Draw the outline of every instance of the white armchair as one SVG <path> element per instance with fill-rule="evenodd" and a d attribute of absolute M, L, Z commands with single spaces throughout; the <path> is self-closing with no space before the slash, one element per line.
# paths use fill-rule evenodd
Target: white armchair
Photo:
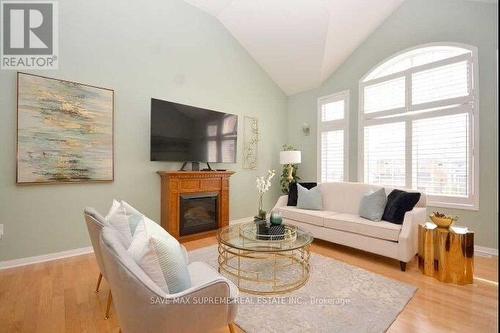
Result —
<path fill-rule="evenodd" d="M 158 287 L 135 262 L 117 238 L 116 231 L 108 227 L 104 227 L 101 237 L 101 250 L 108 280 L 112 291 L 115 308 L 122 331 L 126 333 L 143 332 L 206 332 L 215 331 L 228 326 L 233 332 L 233 324 L 237 311 L 237 304 L 233 301 L 238 295 L 238 289 L 232 282 L 217 273 L 212 267 L 200 262 L 193 262 L 188 265 L 192 286 L 182 292 L 175 294 L 167 294 Z"/>
<path fill-rule="evenodd" d="M 104 217 L 98 213 L 95 209 L 88 207 L 84 211 L 84 215 L 90 239 L 93 247 L 94 253 L 100 272 L 98 278 L 96 287 L 95 292 L 98 293 L 103 276 L 107 281 L 106 275 L 104 270 L 104 266 L 101 253 L 100 244 L 99 240 L 101 232 L 106 223 Z M 107 319 L 109 318 L 111 304 L 112 300 L 112 295 L 110 290 L 107 296 L 107 305 L 105 314 L 104 318 Z"/>

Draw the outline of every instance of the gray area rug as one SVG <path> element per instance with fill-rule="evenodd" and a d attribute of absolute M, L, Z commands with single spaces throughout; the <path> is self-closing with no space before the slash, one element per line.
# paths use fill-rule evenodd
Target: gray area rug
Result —
<path fill-rule="evenodd" d="M 310 263 L 311 271 L 308 282 L 301 288 L 288 294 L 280 295 L 273 297 L 266 297 L 240 293 L 238 313 L 235 323 L 247 333 L 278 332 L 382 332 L 386 331 L 413 296 L 417 288 L 364 270 L 315 253 L 311 253 Z M 200 261 L 205 262 L 217 269 L 218 265 L 217 260 L 218 253 L 216 245 L 189 252 L 190 261 Z"/>

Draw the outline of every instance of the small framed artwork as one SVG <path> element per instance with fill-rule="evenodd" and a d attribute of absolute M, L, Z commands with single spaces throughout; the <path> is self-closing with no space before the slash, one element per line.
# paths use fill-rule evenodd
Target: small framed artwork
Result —
<path fill-rule="evenodd" d="M 98 182 L 111 182 L 114 178 L 114 90 L 73 82 L 24 73 L 18 73 L 17 78 L 17 175 L 16 180 L 17 184 L 44 184 Z"/>

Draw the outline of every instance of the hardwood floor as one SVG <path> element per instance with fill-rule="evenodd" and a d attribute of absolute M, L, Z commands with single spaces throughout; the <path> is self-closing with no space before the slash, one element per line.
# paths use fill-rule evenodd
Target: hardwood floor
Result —
<path fill-rule="evenodd" d="M 70 258 L 0 271 L 0 332 L 119 332 L 119 327 L 112 308 L 109 320 L 104 320 L 108 287 L 107 282 L 103 279 L 99 294 L 94 291 L 99 272 L 93 255 L 83 255 Z M 431 278 L 423 276 L 418 270 L 415 260 L 407 266 L 407 272 L 401 272 L 397 261 L 321 241 L 315 241 L 312 247 L 313 251 L 390 278 L 414 285 L 419 288 L 416 294 L 390 328 L 390 332 L 498 332 L 498 265 L 497 258 L 475 257 L 475 281 L 473 285 L 459 286 L 441 283 Z M 215 238 L 211 237 L 184 243 L 189 250 L 215 244 Z"/>

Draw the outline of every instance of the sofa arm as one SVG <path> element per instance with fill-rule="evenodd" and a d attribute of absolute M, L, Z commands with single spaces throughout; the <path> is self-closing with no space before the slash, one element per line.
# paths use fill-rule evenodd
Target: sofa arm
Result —
<path fill-rule="evenodd" d="M 399 238 L 399 242 L 402 246 L 400 247 L 401 251 L 400 255 L 401 261 L 409 262 L 418 251 L 418 224 L 425 224 L 426 212 L 426 208 L 422 207 L 415 207 L 412 211 L 406 212 L 403 223 L 401 231 Z"/>
<path fill-rule="evenodd" d="M 271 211 L 272 212 L 276 211 L 278 208 L 282 207 L 287 206 L 288 200 L 288 195 L 283 195 L 279 197 L 275 205 Z"/>

